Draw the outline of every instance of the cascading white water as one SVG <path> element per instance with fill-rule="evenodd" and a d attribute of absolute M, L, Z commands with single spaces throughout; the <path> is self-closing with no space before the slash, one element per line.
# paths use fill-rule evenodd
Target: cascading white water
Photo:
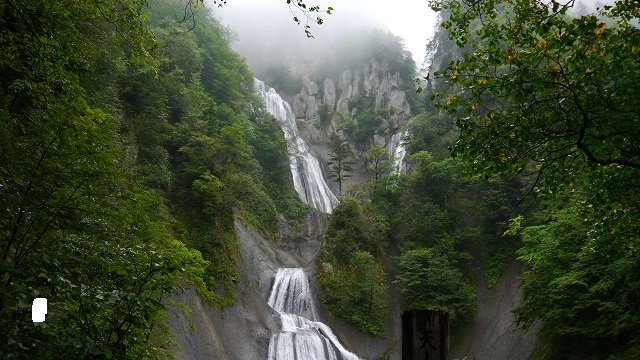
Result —
<path fill-rule="evenodd" d="M 330 328 L 324 323 L 315 321 L 315 310 L 309 295 L 309 287 L 307 278 L 303 270 L 298 268 L 280 268 L 277 273 L 269 300 L 269 304 L 272 308 L 280 313 L 282 324 L 282 331 L 273 334 L 270 340 L 268 355 L 268 360 L 359 360 L 357 356 L 345 349 L 340 343 Z M 301 314 L 307 314 L 311 319 L 304 318 Z"/>
<path fill-rule="evenodd" d="M 268 112 L 281 122 L 281 126 L 288 142 L 288 149 L 290 161 L 290 166 L 293 178 L 295 189 L 304 202 L 325 213 L 331 213 L 338 203 L 338 199 L 331 191 L 324 178 L 318 159 L 311 154 L 308 144 L 301 138 L 298 132 L 295 116 L 290 105 L 279 96 L 274 89 L 266 86 L 262 81 L 255 79 L 255 88 L 264 100 Z"/>
<path fill-rule="evenodd" d="M 396 174 L 406 173 L 407 169 L 405 160 L 404 159 L 406 155 L 406 149 L 401 139 L 404 137 L 404 132 L 396 132 L 392 137 L 387 145 L 387 149 L 389 153 L 392 157 L 394 162 L 393 170 L 392 171 Z"/>

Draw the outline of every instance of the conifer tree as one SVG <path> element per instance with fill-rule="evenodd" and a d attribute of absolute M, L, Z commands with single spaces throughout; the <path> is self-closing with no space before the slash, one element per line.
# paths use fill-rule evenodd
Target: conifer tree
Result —
<path fill-rule="evenodd" d="M 375 196 L 379 180 L 390 173 L 393 165 L 393 160 L 387 149 L 378 145 L 376 145 L 363 154 L 363 155 L 368 164 L 367 168 L 370 172 L 370 176 L 372 177 L 372 196 Z"/>
<path fill-rule="evenodd" d="M 352 176 L 353 169 L 352 166 L 357 163 L 353 159 L 353 153 L 349 147 L 348 143 L 343 139 L 336 135 L 330 142 L 329 146 L 331 151 L 331 156 L 328 162 L 330 169 L 330 175 L 331 179 L 338 182 L 339 190 L 339 195 L 342 196 L 342 185 L 344 180 Z"/>

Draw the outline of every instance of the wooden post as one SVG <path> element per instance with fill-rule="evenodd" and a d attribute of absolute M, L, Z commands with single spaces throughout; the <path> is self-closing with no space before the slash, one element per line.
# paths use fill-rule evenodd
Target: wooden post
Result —
<path fill-rule="evenodd" d="M 405 311 L 402 315 L 402 360 L 449 360 L 449 313 L 441 311 L 417 310 L 415 311 Z"/>

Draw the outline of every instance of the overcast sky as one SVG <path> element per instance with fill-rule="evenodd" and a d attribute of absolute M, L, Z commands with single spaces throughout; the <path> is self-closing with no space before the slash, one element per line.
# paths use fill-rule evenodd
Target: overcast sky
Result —
<path fill-rule="evenodd" d="M 314 47 L 322 49 L 322 44 L 335 44 L 345 32 L 355 33 L 366 32 L 365 28 L 377 28 L 390 31 L 405 40 L 406 49 L 410 51 L 418 68 L 423 66 L 426 43 L 433 35 L 437 15 L 429 8 L 427 0 L 304 0 L 308 6 L 318 5 L 325 10 L 329 5 L 334 8 L 332 16 L 325 13 L 319 14 L 325 22 L 322 26 L 310 23 L 314 39 L 306 39 L 303 27 L 295 24 L 285 0 L 228 0 L 225 6 L 214 9 L 214 15 L 239 36 L 239 41 L 233 44 L 235 50 L 248 59 L 249 64 L 255 64 L 256 58 L 278 57 L 259 48 L 266 48 L 281 47 L 281 53 L 295 56 L 314 53 Z M 581 0 L 593 10 L 596 3 L 613 3 L 615 0 Z M 211 0 L 204 0 L 212 7 Z M 301 16 L 300 12 L 294 15 Z"/>
<path fill-rule="evenodd" d="M 433 34 L 436 15 L 428 6 L 428 0 L 396 0 L 392 1 L 384 0 L 306 0 L 307 5 L 317 5 L 325 8 L 329 6 L 334 8 L 333 15 L 321 14 L 325 22 L 321 27 L 312 23 L 312 31 L 316 39 L 320 42 L 327 32 L 338 29 L 353 29 L 365 26 L 375 26 L 382 29 L 387 29 L 404 39 L 407 50 L 411 52 L 418 67 L 422 65 L 425 54 L 425 47 L 428 40 Z M 226 25 L 238 33 L 241 42 L 249 35 L 259 41 L 264 32 L 259 28 L 279 26 L 283 28 L 286 33 L 306 41 L 303 28 L 294 24 L 285 0 L 229 0 L 226 6 L 214 10 L 214 14 Z M 235 30 L 247 26 L 247 22 L 257 26 L 256 30 L 250 31 Z M 313 39 L 308 41 L 313 43 Z"/>

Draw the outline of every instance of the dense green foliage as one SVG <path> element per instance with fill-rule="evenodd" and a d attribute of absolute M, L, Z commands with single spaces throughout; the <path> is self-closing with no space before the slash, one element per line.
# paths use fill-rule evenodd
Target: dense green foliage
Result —
<path fill-rule="evenodd" d="M 375 197 L 379 185 L 391 172 L 393 167 L 394 161 L 386 148 L 376 145 L 363 153 L 363 158 L 366 163 L 366 166 L 369 174 L 371 191 L 371 196 Z"/>
<path fill-rule="evenodd" d="M 625 252 L 625 241 L 612 235 L 606 245 L 590 241 L 585 236 L 589 230 L 589 222 L 584 221 L 590 211 L 581 204 L 568 204 L 564 209 L 549 212 L 553 218 L 542 219 L 544 224 L 523 228 L 522 234 L 525 245 L 519 252 L 532 269 L 523 279 L 522 284 L 526 298 L 516 312 L 520 319 L 545 318 L 542 335 L 552 341 L 542 358 L 562 358 L 572 356 L 591 359 L 610 357 L 616 359 L 630 359 L 639 356 L 636 339 L 639 329 L 640 319 L 637 310 L 637 301 L 640 290 L 638 283 L 640 268 L 633 257 L 619 255 Z"/>
<path fill-rule="evenodd" d="M 379 260 L 385 251 L 388 226 L 384 216 L 374 206 L 361 207 L 355 199 L 344 200 L 334 211 L 326 235 L 326 246 L 319 258 L 320 266 L 319 278 L 322 285 L 321 297 L 325 305 L 333 314 L 354 324 L 362 331 L 384 337 L 384 319 L 387 313 L 387 286 L 383 267 Z"/>
<path fill-rule="evenodd" d="M 402 294 L 410 309 L 435 309 L 448 312 L 452 319 L 452 326 L 457 327 L 472 317 L 475 310 L 475 292 L 473 286 L 468 282 L 460 271 L 449 260 L 446 253 L 435 253 L 428 247 L 405 251 L 399 259 L 399 274 L 396 281 L 400 285 Z"/>
<path fill-rule="evenodd" d="M 344 131 L 352 142 L 356 144 L 360 149 L 367 149 L 373 141 L 373 135 L 379 133 L 379 128 L 386 122 L 390 122 L 391 110 L 387 108 L 377 107 L 373 96 L 360 95 L 349 100 L 348 107 L 349 111 L 349 115 L 344 115 L 339 128 Z"/>
<path fill-rule="evenodd" d="M 386 271 L 388 280 L 395 281 L 401 294 L 391 294 L 379 290 L 371 293 L 391 298 L 387 301 L 401 301 L 395 296 L 402 296 L 403 308 L 441 310 L 450 312 L 454 331 L 460 330 L 473 316 L 476 306 L 475 285 L 470 261 L 475 257 L 484 264 L 487 285 L 492 287 L 515 257 L 515 251 L 519 243 L 515 236 L 503 237 L 509 219 L 517 214 L 515 209 L 522 197 L 520 180 L 509 180 L 494 178 L 489 181 L 472 180 L 463 175 L 464 166 L 459 160 L 451 158 L 447 149 L 458 135 L 453 117 L 446 113 L 441 113 L 432 106 L 425 106 L 425 111 L 404 124 L 408 152 L 411 156 L 409 174 L 392 174 L 392 160 L 386 148 L 372 145 L 374 133 L 380 135 L 390 118 L 390 109 L 376 106 L 375 98 L 361 95 L 349 100 L 349 114 L 343 114 L 340 127 L 353 147 L 363 150 L 361 167 L 366 172 L 369 182 L 360 186 L 361 191 L 350 191 L 349 195 L 357 197 L 347 199 L 334 211 L 326 237 L 326 252 L 321 259 L 321 283 L 323 287 L 323 299 L 334 314 L 352 322 L 364 330 L 372 332 L 370 324 L 362 323 L 362 299 L 348 291 L 367 282 L 368 278 L 354 278 L 354 259 L 366 251 L 380 267 L 376 272 Z M 376 213 L 375 220 L 369 220 L 370 225 L 385 224 L 385 234 L 373 242 L 363 229 L 363 214 Z M 447 47 L 439 47 L 439 51 L 447 51 Z"/>
<path fill-rule="evenodd" d="M 363 200 L 368 203 L 363 207 L 354 199 L 347 199 L 334 210 L 326 236 L 326 253 L 320 258 L 321 273 L 320 280 L 324 290 L 323 299 L 334 314 L 353 322 L 365 331 L 368 325 L 358 323 L 362 313 L 362 302 L 347 289 L 359 287 L 358 281 L 367 282 L 366 278 L 353 278 L 354 260 L 359 252 L 371 254 L 387 273 L 397 274 L 395 281 L 399 287 L 405 308 L 441 310 L 450 312 L 454 331 L 460 330 L 473 315 L 476 307 L 476 296 L 471 270 L 472 255 L 484 259 L 488 285 L 492 286 L 514 258 L 518 241 L 502 235 L 507 228 L 507 221 L 516 214 L 515 209 L 521 195 L 519 182 L 495 179 L 489 182 L 469 179 L 463 175 L 463 164 L 446 153 L 447 139 L 452 139 L 455 134 L 451 121 L 438 116 L 422 114 L 409 121 L 408 147 L 411 153 L 411 169 L 408 175 L 391 175 L 389 171 L 390 159 L 386 149 L 374 146 L 366 154 L 371 190 Z M 391 251 L 399 254 L 398 258 L 389 257 Z M 441 155 L 435 157 L 431 151 Z"/>
<path fill-rule="evenodd" d="M 416 177 L 418 170 L 422 172 L 416 185 L 416 191 L 426 192 L 429 197 L 424 200 L 443 206 L 445 212 L 454 224 L 456 236 L 463 236 L 467 251 L 471 251 L 483 263 L 485 279 L 489 287 L 493 286 L 514 258 L 519 242 L 512 236 L 503 236 L 508 219 L 517 213 L 526 211 L 532 207 L 532 199 L 524 199 L 527 186 L 526 179 L 515 179 L 511 180 L 496 178 L 484 181 L 465 176 L 463 163 L 449 155 L 448 148 L 458 134 L 451 115 L 432 111 L 426 111 L 412 119 L 406 124 L 408 153 L 413 153 L 413 172 Z"/>
<path fill-rule="evenodd" d="M 479 258 L 483 255 L 483 249 L 503 249 L 499 223 L 506 221 L 513 212 L 513 195 L 504 196 L 505 183 L 500 182 L 482 183 L 462 177 L 462 165 L 452 158 L 437 159 L 429 151 L 423 150 L 411 155 L 412 168 L 410 175 L 401 177 L 400 182 L 387 189 L 377 201 L 386 205 L 388 217 L 391 221 L 394 241 L 400 249 L 399 268 L 396 280 L 407 308 L 418 309 L 445 310 L 450 312 L 453 331 L 459 330 L 473 315 L 476 305 L 476 299 L 471 269 L 472 255 Z M 489 261 L 502 252 L 496 250 L 484 259 L 487 270 L 495 268 L 495 274 L 487 279 L 490 287 L 510 262 L 509 257 L 489 266 Z"/>
<path fill-rule="evenodd" d="M 160 107 L 166 109 L 167 126 L 166 141 L 155 146 L 164 146 L 170 163 L 168 173 L 172 175 L 171 186 L 167 194 L 180 225 L 182 240 L 200 251 L 210 263 L 205 280 L 209 287 L 217 291 L 209 296 L 215 303 L 223 306 L 232 304 L 235 299 L 234 283 L 237 276 L 234 265 L 237 249 L 232 213 L 236 208 L 252 226 L 270 236 L 276 232 L 277 212 L 300 217 L 304 208 L 293 190 L 289 174 L 285 140 L 277 123 L 263 108 L 259 99 L 255 98 L 253 87 L 253 76 L 239 56 L 230 49 L 227 31 L 201 11 L 193 15 L 197 26 L 189 31 L 188 24 L 174 19 L 175 1 L 155 2 L 150 9 L 152 15 L 150 21 L 162 46 L 159 59 L 161 64 L 158 82 L 163 85 L 157 93 L 166 93 L 165 103 Z M 147 79 L 132 95 L 134 104 L 140 104 L 138 97 L 152 92 L 140 91 L 151 82 Z"/>
<path fill-rule="evenodd" d="M 637 357 L 640 351 L 638 307 L 640 303 L 638 240 L 638 173 L 640 152 L 637 141 L 640 130 L 638 104 L 638 58 L 640 31 L 632 23 L 638 19 L 639 5 L 633 1 L 617 1 L 613 6 L 604 6 L 595 14 L 585 14 L 583 8 L 575 18 L 569 15 L 573 1 L 566 4 L 531 1 L 481 2 L 471 7 L 456 1 L 434 2 L 436 8 L 445 10 L 451 15 L 442 25 L 465 51 L 437 76 L 439 81 L 449 81 L 455 85 L 433 97 L 441 108 L 456 116 L 460 134 L 453 150 L 473 173 L 486 176 L 518 174 L 533 177 L 532 192 L 538 195 L 546 209 L 542 214 L 526 216 L 521 233 L 525 245 L 518 253 L 531 267 L 522 281 L 524 293 L 523 303 L 517 310 L 518 319 L 526 325 L 537 319 L 543 319 L 541 334 L 545 337 L 543 358 L 623 359 Z"/>
<path fill-rule="evenodd" d="M 154 1 L 147 10 L 145 1 L 120 1 L 112 6 L 100 2 L 7 1 L 0 4 L 0 71 L 3 75 L 0 81 L 0 202 L 4 205 L 0 224 L 0 327 L 0 358 L 158 358 L 170 356 L 170 335 L 163 325 L 167 294 L 180 288 L 194 286 L 209 303 L 223 307 L 234 301 L 235 259 L 237 250 L 232 213 L 236 208 L 248 222 L 268 235 L 276 232 L 277 212 L 300 216 L 305 209 L 292 187 L 284 137 L 275 119 L 265 113 L 253 92 L 253 77 L 243 60 L 229 48 L 227 32 L 202 10 L 181 21 L 174 14 L 184 12 L 185 4 L 178 1 Z M 47 322 L 33 325 L 28 315 L 35 297 L 48 298 Z"/>

